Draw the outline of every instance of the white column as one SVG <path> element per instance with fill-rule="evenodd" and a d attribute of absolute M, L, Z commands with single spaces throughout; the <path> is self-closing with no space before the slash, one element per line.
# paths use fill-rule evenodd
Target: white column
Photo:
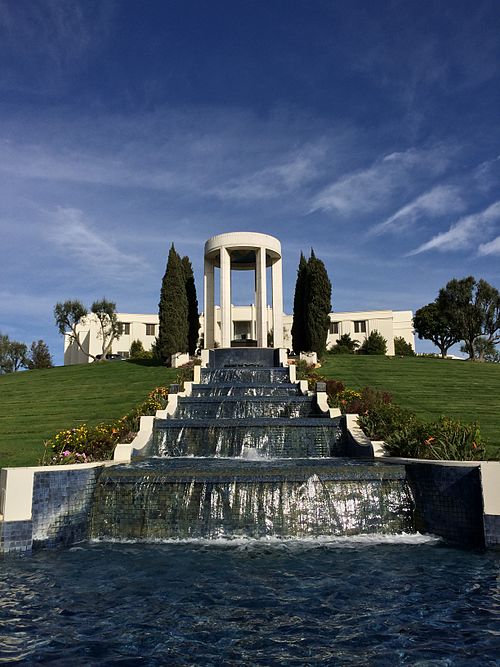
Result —
<path fill-rule="evenodd" d="M 281 257 L 272 265 L 272 297 L 273 319 L 273 344 L 275 348 L 279 348 L 283 347 L 283 300 L 282 277 L 282 260 Z"/>
<path fill-rule="evenodd" d="M 257 320 L 256 324 L 257 344 L 258 347 L 267 347 L 267 301 L 266 278 L 266 252 L 265 248 L 258 248 L 256 254 L 256 302 Z"/>
<path fill-rule="evenodd" d="M 251 332 L 250 336 L 252 340 L 256 340 L 256 313 L 255 304 L 251 304 Z"/>
<path fill-rule="evenodd" d="M 215 324 L 215 306 L 214 283 L 214 264 L 209 260 L 205 259 L 204 266 L 204 349 L 212 349 L 214 346 Z"/>
<path fill-rule="evenodd" d="M 221 319 L 221 348 L 230 347 L 231 341 L 231 270 L 230 257 L 229 252 L 226 247 L 221 247 L 220 254 L 220 297 Z"/>

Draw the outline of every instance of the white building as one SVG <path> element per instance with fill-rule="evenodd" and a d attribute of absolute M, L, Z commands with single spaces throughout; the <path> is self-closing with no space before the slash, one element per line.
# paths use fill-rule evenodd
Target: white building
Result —
<path fill-rule="evenodd" d="M 372 331 L 377 330 L 387 341 L 387 355 L 394 355 L 394 337 L 402 337 L 414 348 L 414 338 L 412 320 L 413 315 L 411 311 L 377 310 L 379 311 L 339 312 L 330 314 L 330 327 L 327 339 L 327 348 L 332 347 L 341 335 L 348 333 L 352 339 L 361 343 Z M 158 334 L 158 315 L 142 314 L 118 313 L 118 319 L 122 326 L 122 335 L 112 343 L 111 352 L 127 359 L 132 341 L 140 340 L 145 350 L 149 350 Z M 231 341 L 256 340 L 256 308 L 254 304 L 247 306 L 231 306 Z M 78 327 L 79 340 L 84 350 L 93 355 L 99 355 L 102 350 L 102 342 L 98 337 L 99 328 L 96 316 L 89 316 Z M 80 351 L 77 345 L 66 334 L 64 344 L 64 365 L 84 363 L 92 360 Z M 283 347 L 292 349 L 291 334 L 293 316 L 283 314 Z M 221 311 L 217 305 L 214 309 L 215 330 L 214 337 L 216 346 L 221 345 Z M 272 308 L 268 307 L 265 319 L 268 335 L 272 339 L 273 317 Z M 200 337 L 204 335 L 204 319 L 202 314 L 200 318 Z"/>

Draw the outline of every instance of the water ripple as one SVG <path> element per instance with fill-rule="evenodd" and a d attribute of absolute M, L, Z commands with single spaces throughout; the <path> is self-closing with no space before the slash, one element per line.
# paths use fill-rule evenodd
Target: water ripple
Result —
<path fill-rule="evenodd" d="M 487 667 L 496 664 L 500 650 L 498 582 L 500 555 L 463 552 L 417 538 L 413 543 L 362 540 L 298 541 L 241 541 L 229 543 L 106 544 L 94 543 L 62 552 L 40 552 L 29 558 L 0 561 L 0 664 L 101 665 L 370 665 L 442 665 Z"/>

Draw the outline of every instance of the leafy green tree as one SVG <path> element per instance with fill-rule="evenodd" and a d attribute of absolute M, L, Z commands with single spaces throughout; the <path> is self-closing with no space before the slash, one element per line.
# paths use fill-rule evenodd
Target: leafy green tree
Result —
<path fill-rule="evenodd" d="M 415 356 L 415 353 L 411 344 L 406 341 L 403 337 L 395 337 L 394 342 L 395 356 Z"/>
<path fill-rule="evenodd" d="M 445 287 L 440 290 L 437 301 L 441 309 L 445 312 L 452 321 L 455 329 L 459 332 L 459 339 L 464 341 L 465 349 L 468 354 L 470 359 L 474 360 L 475 354 L 473 345 L 474 341 L 481 333 L 481 313 L 475 302 L 474 295 L 475 286 L 476 282 L 473 276 L 461 279 L 453 279 L 447 283 Z"/>
<path fill-rule="evenodd" d="M 194 355 L 198 344 L 200 323 L 199 318 L 198 304 L 196 288 L 192 265 L 187 255 L 182 258 L 182 265 L 184 273 L 185 285 L 188 307 L 188 349 L 190 356 Z"/>
<path fill-rule="evenodd" d="M 385 355 L 387 351 L 387 341 L 377 330 L 373 330 L 363 342 L 359 350 L 359 354 L 372 355 Z"/>
<path fill-rule="evenodd" d="M 30 350 L 27 359 L 27 366 L 30 370 L 37 369 L 52 368 L 53 364 L 49 349 L 46 343 L 42 340 L 41 340 L 31 342 Z"/>
<path fill-rule="evenodd" d="M 458 324 L 456 320 L 449 311 L 447 305 L 442 301 L 437 300 L 424 306 L 416 311 L 413 321 L 414 328 L 419 338 L 429 340 L 439 348 L 442 358 L 445 358 L 450 347 L 461 340 L 461 332 Z"/>
<path fill-rule="evenodd" d="M 478 361 L 500 363 L 500 354 L 493 342 L 484 338 L 480 337 L 473 342 L 474 347 L 475 357 Z M 466 346 L 461 346 L 461 352 L 467 352 Z"/>
<path fill-rule="evenodd" d="M 325 352 L 326 343 L 330 322 L 329 316 L 331 309 L 331 284 L 324 263 L 316 257 L 313 250 L 311 248 L 311 255 L 307 263 L 306 316 L 306 326 L 305 351 L 315 351 L 320 358 Z"/>
<path fill-rule="evenodd" d="M 10 342 L 8 335 L 2 334 L 0 332 L 0 374 L 6 373 L 5 368 L 7 364 L 6 357 L 8 349 Z"/>
<path fill-rule="evenodd" d="M 77 331 L 77 325 L 84 322 L 89 313 L 87 309 L 79 300 L 68 300 L 64 302 L 58 302 L 54 308 L 54 315 L 56 326 L 60 334 L 67 335 L 71 342 L 74 342 L 83 354 L 90 358 L 95 359 L 95 355 L 90 354 L 87 350 L 84 349 L 80 341 Z"/>
<path fill-rule="evenodd" d="M 334 344 L 330 350 L 331 354 L 354 354 L 359 346 L 359 342 L 352 339 L 349 333 L 341 335 L 337 341 L 335 345 Z"/>
<path fill-rule="evenodd" d="M 159 332 L 156 344 L 156 353 L 161 363 L 170 363 L 171 354 L 188 351 L 188 303 L 186 291 L 184 272 L 181 259 L 172 243 L 169 253 L 166 268 L 161 287 L 159 307 Z"/>
<path fill-rule="evenodd" d="M 307 276 L 307 262 L 302 252 L 301 252 L 297 274 L 295 289 L 293 308 L 293 319 L 291 331 L 293 351 L 297 354 L 306 350 L 306 317 L 308 281 Z"/>
<path fill-rule="evenodd" d="M 500 294 L 498 290 L 483 279 L 480 279 L 477 284 L 476 301 L 482 313 L 482 336 L 484 336 L 487 343 L 494 345 L 500 342 Z"/>
<path fill-rule="evenodd" d="M 9 336 L 0 334 L 0 374 L 12 373 L 17 371 L 24 367 L 27 367 L 28 362 L 27 353 L 27 346 L 23 343 L 16 341 L 10 340 Z"/>
<path fill-rule="evenodd" d="M 478 358 L 474 343 L 479 337 L 484 337 L 488 341 L 494 344 L 500 341 L 500 294 L 497 289 L 481 278 L 478 282 L 472 275 L 459 280 L 455 279 L 448 282 L 446 286 L 440 290 L 437 301 L 442 309 L 446 311 L 460 334 L 460 338 L 464 343 L 464 349 L 469 355 L 469 359 L 474 360 Z"/>
<path fill-rule="evenodd" d="M 99 323 L 99 331 L 97 336 L 102 342 L 102 359 L 106 359 L 106 355 L 110 353 L 113 341 L 118 339 L 121 334 L 120 324 L 118 321 L 116 313 L 116 304 L 103 298 L 99 301 L 95 301 L 91 307 L 91 311 L 96 317 Z"/>

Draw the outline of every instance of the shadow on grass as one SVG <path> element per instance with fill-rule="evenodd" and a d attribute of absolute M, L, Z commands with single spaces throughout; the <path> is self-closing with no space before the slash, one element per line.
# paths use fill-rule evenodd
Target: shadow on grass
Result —
<path fill-rule="evenodd" d="M 155 359 L 128 359 L 127 358 L 126 363 L 133 364 L 141 366 L 149 367 L 156 366 L 160 367 L 163 366 L 167 367 L 159 361 Z"/>

